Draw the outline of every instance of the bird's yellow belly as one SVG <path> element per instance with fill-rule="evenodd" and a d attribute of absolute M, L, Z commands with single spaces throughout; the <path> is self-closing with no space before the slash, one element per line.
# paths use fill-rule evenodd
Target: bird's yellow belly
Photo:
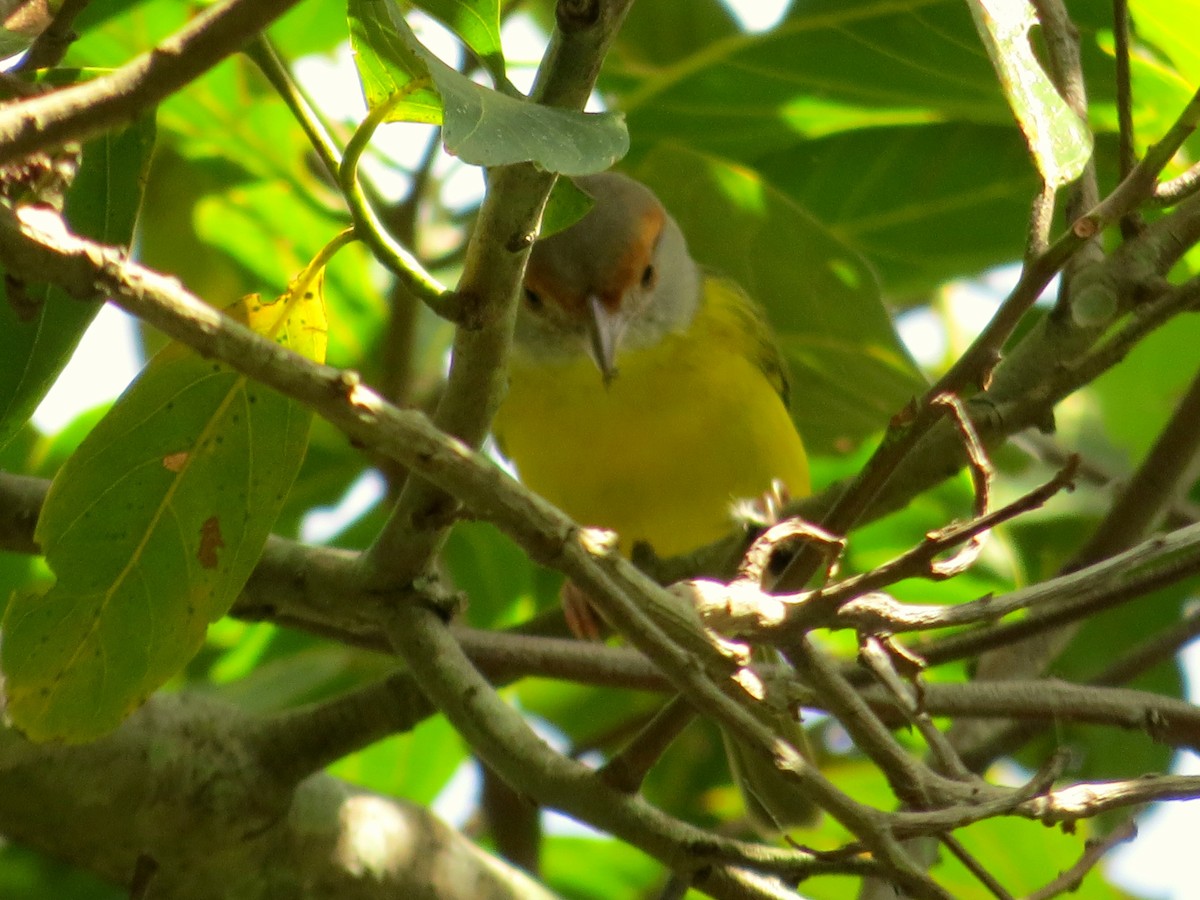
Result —
<path fill-rule="evenodd" d="M 621 356 L 617 378 L 606 389 L 595 366 L 585 357 L 561 365 L 535 362 L 517 355 L 512 368 L 509 393 L 496 420 L 496 436 L 524 482 L 582 524 L 610 528 L 618 532 L 622 551 L 628 553 L 636 541 L 648 541 L 661 556 L 689 551 L 730 532 L 734 501 L 761 496 L 779 478 L 794 496 L 808 494 L 808 473 L 803 447 L 779 395 L 751 359 L 711 342 L 702 354 L 682 336 L 668 336 L 661 345 Z"/>

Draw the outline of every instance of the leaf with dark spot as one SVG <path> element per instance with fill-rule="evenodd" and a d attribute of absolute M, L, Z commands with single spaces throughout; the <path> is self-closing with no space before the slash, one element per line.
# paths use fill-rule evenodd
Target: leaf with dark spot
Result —
<path fill-rule="evenodd" d="M 212 516 L 205 520 L 200 529 L 200 543 L 197 550 L 197 559 L 204 568 L 215 569 L 218 564 L 218 549 L 225 547 L 225 543 L 221 536 L 220 523 L 217 516 Z"/>

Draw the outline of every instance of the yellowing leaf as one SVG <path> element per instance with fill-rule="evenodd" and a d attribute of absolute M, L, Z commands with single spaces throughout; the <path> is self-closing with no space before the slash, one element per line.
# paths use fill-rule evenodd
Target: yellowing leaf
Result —
<path fill-rule="evenodd" d="M 186 664 L 202 643 L 208 624 L 225 613 L 245 584 L 298 471 L 307 445 L 311 412 L 221 364 L 206 360 L 176 342 L 158 353 L 57 474 L 35 532 L 57 581 L 45 596 L 16 595 L 6 612 L 0 656 L 9 715 L 16 727 L 34 740 L 84 741 L 105 734 Z M 327 327 L 320 285 L 322 270 L 313 265 L 302 274 L 283 297 L 269 305 L 249 296 L 227 311 L 262 334 L 319 362 L 324 360 Z"/>

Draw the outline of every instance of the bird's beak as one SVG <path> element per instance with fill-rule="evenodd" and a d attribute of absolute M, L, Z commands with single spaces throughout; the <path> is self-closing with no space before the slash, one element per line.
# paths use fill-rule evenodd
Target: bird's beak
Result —
<path fill-rule="evenodd" d="M 589 313 L 588 323 L 589 351 L 601 372 L 605 385 L 609 385 L 617 374 L 615 358 L 620 339 L 626 323 L 625 318 L 619 310 L 615 312 L 609 310 L 596 295 L 587 297 Z"/>

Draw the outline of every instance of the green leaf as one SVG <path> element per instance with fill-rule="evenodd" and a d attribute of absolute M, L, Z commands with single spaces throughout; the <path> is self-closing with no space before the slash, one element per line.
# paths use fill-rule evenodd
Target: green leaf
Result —
<path fill-rule="evenodd" d="M 544 106 L 484 88 L 447 66 L 430 53 L 425 58 L 445 105 L 443 139 L 446 151 L 470 164 L 487 167 L 530 162 L 545 170 L 568 175 L 583 175 L 608 169 L 628 151 L 629 137 L 622 117 L 615 112 L 589 113 Z"/>
<path fill-rule="evenodd" d="M 1167 56 L 1185 82 L 1190 82 L 1193 86 L 1200 82 L 1200 34 L 1195 26 L 1200 20 L 1200 0 L 1131 0 L 1129 7 L 1138 39 L 1152 44 Z"/>
<path fill-rule="evenodd" d="M 1195 374 L 1192 363 L 1200 336 L 1200 322 L 1194 316 L 1181 316 L 1153 332 L 1140 342 L 1118 366 L 1106 372 L 1089 387 L 1088 395 L 1094 399 L 1103 418 L 1103 433 L 1125 456 L 1125 468 L 1131 471 L 1140 461 L 1172 414 Z"/>
<path fill-rule="evenodd" d="M 593 205 L 593 199 L 573 183 L 570 179 L 561 178 L 556 181 L 547 202 L 543 215 L 538 238 L 545 238 L 569 227 L 582 218 Z"/>
<path fill-rule="evenodd" d="M 51 285 L 27 285 L 27 299 L 37 303 L 33 318 L 23 319 L 7 296 L 0 300 L 0 447 L 9 440 L 32 414 L 65 365 L 100 306 L 75 300 Z M 86 144 L 83 159 L 67 197 L 64 212 L 72 231 L 110 245 L 125 246 L 131 241 L 155 135 L 154 117 L 143 117 L 124 130 L 111 132 Z"/>
<path fill-rule="evenodd" d="M 455 586 L 468 596 L 467 618 L 470 624 L 478 628 L 504 627 L 527 619 L 539 610 L 553 604 L 554 595 L 544 589 L 548 580 L 538 578 L 536 568 L 530 564 L 524 553 L 490 524 L 479 522 L 463 522 L 455 526 L 447 540 L 442 557 Z"/>
<path fill-rule="evenodd" d="M 403 121 L 433 124 L 442 123 L 442 103 L 424 61 L 398 33 L 401 28 L 408 30 L 395 5 L 384 0 L 349 0 L 348 7 L 350 38 L 367 108 L 374 110 L 387 103 L 392 104 L 386 121 Z"/>
<path fill-rule="evenodd" d="M 329 768 L 330 774 L 379 793 L 401 796 L 415 803 L 428 804 L 436 799 L 460 765 L 468 758 L 462 739 L 443 717 L 436 716 L 423 721 L 409 733 L 390 737 L 342 759 Z"/>
<path fill-rule="evenodd" d="M 505 68 L 500 35 L 500 0 L 414 0 L 414 4 L 443 24 L 457 35 L 483 65 L 498 86 L 506 82 Z"/>
<path fill-rule="evenodd" d="M 177 0 L 106 0 L 106 2 L 86 4 L 79 16 L 74 21 L 74 29 L 81 37 L 69 47 L 66 62 L 70 65 L 88 65 L 111 68 L 123 64 L 139 53 L 155 45 L 187 23 L 194 11 Z"/>
<path fill-rule="evenodd" d="M 269 35 L 285 59 L 294 60 L 314 54 L 331 54 L 347 40 L 346 19 L 342 5 L 337 3 L 299 3 L 270 26 Z"/>
<path fill-rule="evenodd" d="M 1087 840 L 1095 836 L 1090 822 L 1081 822 L 1074 829 L 1052 828 L 1037 822 L 998 817 L 968 826 L 955 832 L 970 856 L 1015 896 L 1026 896 L 1044 887 L 1075 865 L 1084 853 Z M 945 852 L 931 873 L 951 896 L 961 897 L 977 896 L 981 893 L 979 879 L 951 854 Z M 1079 900 L 1117 900 L 1124 895 L 1106 883 L 1098 867 L 1083 876 L 1080 884 L 1071 888 L 1070 896 Z"/>
<path fill-rule="evenodd" d="M 647 69 L 661 69 L 707 48 L 720 40 L 740 34 L 739 28 L 727 5 L 719 0 L 657 0 L 651 3 L 633 3 L 614 42 L 613 48 L 605 62 L 606 67 L 625 65 L 644 76 Z"/>
<path fill-rule="evenodd" d="M 203 642 L 206 626 L 228 609 L 249 576 L 302 460 L 312 413 L 226 367 L 203 360 L 183 345 L 172 344 L 159 353 L 58 473 L 45 503 L 35 534 L 58 581 L 46 596 L 18 595 L 7 610 L 0 659 L 6 681 L 7 712 L 15 726 L 34 740 L 88 740 L 110 731 L 154 690 L 182 668 Z M 256 330 L 312 358 L 324 359 L 324 308 L 319 289 L 320 273 L 309 270 L 295 283 L 293 292 L 271 305 L 249 298 L 231 312 Z"/>
<path fill-rule="evenodd" d="M 893 414 L 924 387 L 924 381 L 896 335 L 871 270 L 858 255 L 803 209 L 747 170 L 680 148 L 664 146 L 652 153 L 635 173 L 653 188 L 683 228 L 695 259 L 738 282 L 766 311 L 792 375 L 792 413 L 808 446 L 817 452 L 844 451 L 868 435 L 882 429 Z"/>
<path fill-rule="evenodd" d="M 926 293 L 951 278 L 966 276 L 1019 257 L 1027 229 L 1030 199 L 1039 187 L 1021 138 L 1012 127 L 953 122 L 861 129 L 801 142 L 755 161 L 755 167 L 766 180 L 808 210 L 838 238 L 865 256 L 879 276 L 889 299 Z"/>
<path fill-rule="evenodd" d="M 968 4 L 983 43 L 994 66 L 1014 114 L 1045 183 L 1056 189 L 1079 177 L 1091 156 L 1092 139 L 1086 124 L 1069 108 L 1037 61 L 1028 39 L 1028 31 L 1038 22 L 1033 7 L 1025 0 L 969 0 Z"/>
<path fill-rule="evenodd" d="M 213 660 L 206 660 L 213 648 L 211 640 L 188 669 L 199 685 L 210 687 L 214 682 L 220 685 L 219 697 L 255 714 L 275 713 L 301 705 L 320 702 L 388 675 L 389 668 L 384 658 L 306 635 L 288 634 L 272 625 L 258 623 L 255 631 Z M 210 629 L 210 634 L 220 626 L 242 624 L 226 618 Z M 298 647 L 288 647 L 289 643 L 303 644 Z M 196 663 L 210 663 L 197 669 Z"/>
<path fill-rule="evenodd" d="M 620 102 L 641 150 L 665 139 L 743 162 L 794 144 L 800 136 L 815 137 L 863 127 L 954 120 L 1006 125 L 1011 119 L 985 53 L 979 47 L 972 23 L 960 0 L 936 0 L 920 3 L 880 3 L 875 0 L 822 0 L 798 5 L 778 27 L 759 35 L 739 35 L 714 43 L 658 74 L 645 79 Z"/>
<path fill-rule="evenodd" d="M 532 162 L 545 170 L 570 175 L 586 174 L 607 169 L 628 150 L 628 135 L 621 117 L 614 113 L 589 113 L 548 107 L 486 88 L 447 65 L 418 42 L 392 0 L 351 0 L 351 32 L 367 102 L 372 109 L 389 103 L 388 121 L 442 122 L 445 150 L 470 164 L 487 167 Z M 428 88 L 430 78 L 442 102 L 435 111 Z"/>
<path fill-rule="evenodd" d="M 642 897 L 655 895 L 666 876 L 660 863 L 635 848 L 610 838 L 552 836 L 544 840 L 542 870 L 548 886 L 563 895 L 581 900 L 606 900 L 617 897 Z"/>
<path fill-rule="evenodd" d="M 324 198 L 307 159 L 312 150 L 285 104 L 270 90 L 252 63 L 244 57 L 236 57 L 215 68 L 164 101 L 159 111 L 159 128 L 169 131 L 173 150 L 193 160 L 208 159 L 226 183 L 255 178 L 278 178 L 287 181 L 306 203 L 317 204 Z"/>
<path fill-rule="evenodd" d="M 58 861 L 21 845 L 5 842 L 0 848 L 0 896 L 15 898 L 70 898 L 74 900 L 127 900 L 129 892 L 127 888 L 119 888 L 103 880 L 97 875 Z"/>

